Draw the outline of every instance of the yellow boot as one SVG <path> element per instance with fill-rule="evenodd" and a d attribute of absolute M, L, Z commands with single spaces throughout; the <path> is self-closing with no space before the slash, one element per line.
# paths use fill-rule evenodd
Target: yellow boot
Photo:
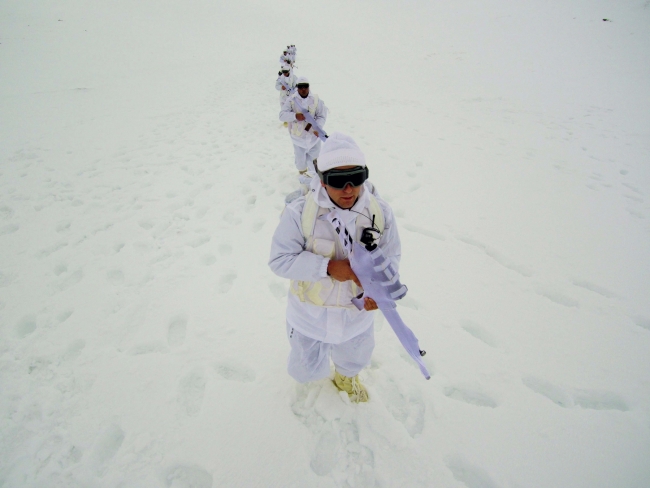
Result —
<path fill-rule="evenodd" d="M 343 375 L 335 371 L 335 376 L 333 382 L 338 389 L 347 393 L 351 401 L 356 403 L 368 401 L 368 393 L 366 388 L 362 385 L 357 376 L 351 378 Z"/>

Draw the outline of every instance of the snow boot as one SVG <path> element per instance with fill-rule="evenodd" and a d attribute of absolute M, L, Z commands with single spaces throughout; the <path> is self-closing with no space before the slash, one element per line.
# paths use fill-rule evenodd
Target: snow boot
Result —
<path fill-rule="evenodd" d="M 355 403 L 364 402 L 368 402 L 368 393 L 366 388 L 361 383 L 358 378 L 358 375 L 354 377 L 347 377 L 335 371 L 335 376 L 333 382 L 338 389 L 347 393 L 351 401 Z"/>

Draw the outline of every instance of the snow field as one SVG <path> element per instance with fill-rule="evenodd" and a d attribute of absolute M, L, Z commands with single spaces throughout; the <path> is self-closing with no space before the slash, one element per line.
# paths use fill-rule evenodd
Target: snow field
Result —
<path fill-rule="evenodd" d="M 0 85 L 0 477 L 1 486 L 119 486 L 186 487 L 247 486 L 640 487 L 648 485 L 650 385 L 649 232 L 648 114 L 647 7 L 643 2 L 556 4 L 504 1 L 494 5 L 366 2 L 333 4 L 248 1 L 228 4 L 114 3 L 107 5 L 11 3 L 1 6 Z M 395 211 L 404 247 L 400 275 L 410 290 L 399 311 L 420 340 L 433 378 L 426 383 L 381 316 L 376 317 L 376 354 L 362 377 L 372 396 L 368 405 L 350 405 L 328 381 L 298 386 L 285 372 L 284 312 L 287 284 L 267 268 L 269 242 L 286 194 L 297 188 L 290 141 L 277 119 L 276 59 L 287 42 L 298 46 L 297 66 L 331 110 L 325 130 L 352 134 L 365 152 L 374 182 Z"/>

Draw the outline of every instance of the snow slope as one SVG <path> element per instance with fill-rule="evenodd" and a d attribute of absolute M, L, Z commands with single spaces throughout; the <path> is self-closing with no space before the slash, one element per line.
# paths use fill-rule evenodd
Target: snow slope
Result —
<path fill-rule="evenodd" d="M 645 487 L 650 485 L 650 75 L 650 3 L 641 1 L 545 1 L 369 2 L 178 2 L 11 1 L 0 3 L 0 486 L 6 487 L 366 487 Z M 267 268 L 270 239 L 286 194 L 298 187 L 289 138 L 277 120 L 276 61 L 288 42 L 298 45 L 297 65 L 330 109 L 326 130 L 352 134 L 365 151 L 375 185 L 395 210 L 403 242 L 401 279 L 410 289 L 399 310 L 420 340 L 433 378 L 425 382 L 380 315 L 376 321 L 377 349 L 362 377 L 372 396 L 368 405 L 348 405 L 329 381 L 300 386 L 287 375 L 284 309 L 288 284 Z"/>

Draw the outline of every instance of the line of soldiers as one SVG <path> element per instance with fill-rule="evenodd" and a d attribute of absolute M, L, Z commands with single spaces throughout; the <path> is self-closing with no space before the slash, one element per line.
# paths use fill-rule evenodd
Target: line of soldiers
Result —
<path fill-rule="evenodd" d="M 314 163 L 317 159 L 321 148 L 321 141 L 326 140 L 327 135 L 323 129 L 327 116 L 327 108 L 317 94 L 311 92 L 308 78 L 303 76 L 298 77 L 294 74 L 296 50 L 295 45 L 289 45 L 280 58 L 281 64 L 276 83 L 276 90 L 280 91 L 279 99 L 281 108 L 279 118 L 288 129 L 294 149 L 294 163 L 299 172 L 299 181 L 305 190 L 311 180 L 317 173 Z"/>
<path fill-rule="evenodd" d="M 280 64 L 282 65 L 287 64 L 293 67 L 295 61 L 296 53 L 296 49 L 295 45 L 288 45 L 286 50 L 284 50 L 282 55 L 280 58 Z"/>
<path fill-rule="evenodd" d="M 372 234 L 371 242 L 390 265 L 396 281 L 401 253 L 399 236 L 392 209 L 378 194 L 368 179 L 369 173 L 363 152 L 350 136 L 335 132 L 328 136 L 323 129 L 328 111 L 320 97 L 311 91 L 308 78 L 294 75 L 296 46 L 291 45 L 282 53 L 276 88 L 280 93 L 280 119 L 288 129 L 294 149 L 294 161 L 299 173 L 300 189 L 287 196 L 285 208 L 273 237 L 269 265 L 275 274 L 291 280 L 286 319 L 287 335 L 291 348 L 288 363 L 288 372 L 297 382 L 304 383 L 331 377 L 330 362 L 334 363 L 334 385 L 354 402 L 368 402 L 368 390 L 359 380 L 358 374 L 370 361 L 374 346 L 373 316 L 381 296 L 364 296 L 362 286 L 350 263 L 351 243 L 368 243 L 364 236 Z M 348 236 L 347 248 L 339 242 L 342 235 Z"/>

